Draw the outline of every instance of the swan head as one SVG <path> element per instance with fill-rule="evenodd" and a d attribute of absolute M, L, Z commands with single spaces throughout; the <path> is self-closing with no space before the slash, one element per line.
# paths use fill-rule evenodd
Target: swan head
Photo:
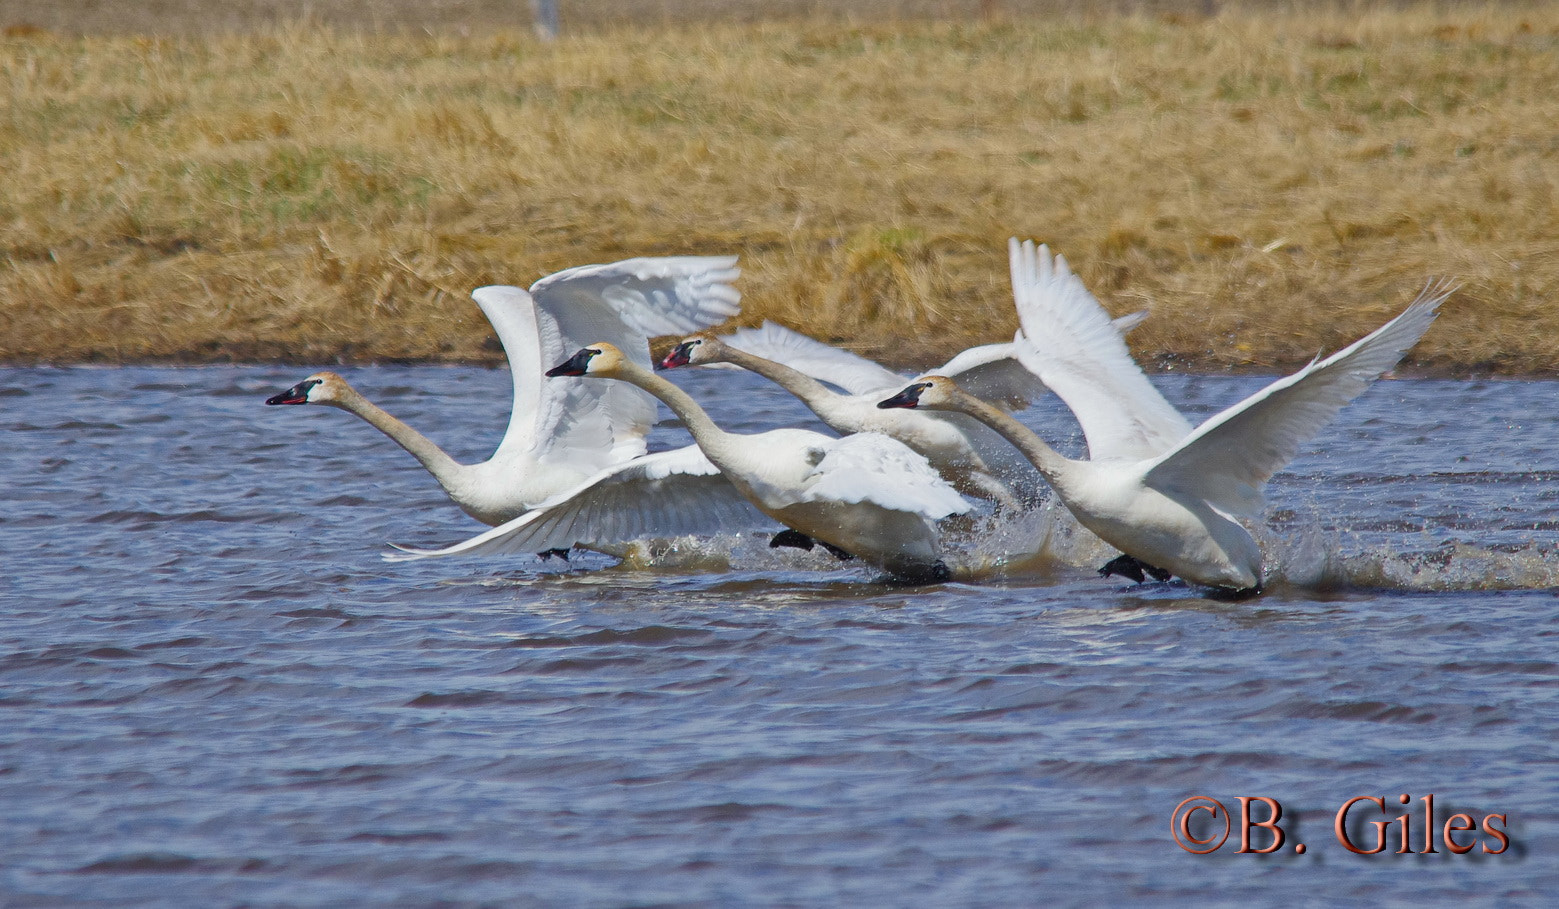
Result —
<path fill-rule="evenodd" d="M 658 364 L 661 369 L 669 369 L 692 365 L 725 362 L 726 345 L 715 336 L 707 334 L 695 334 L 684 339 L 669 353 Z"/>
<path fill-rule="evenodd" d="M 590 345 L 578 351 L 566 361 L 547 371 L 545 375 L 549 377 L 576 376 L 615 376 L 628 362 L 627 357 L 614 345 L 605 342 Z"/>
<path fill-rule="evenodd" d="M 265 404 L 272 405 L 332 404 L 339 401 L 350 392 L 350 387 L 342 377 L 332 372 L 321 372 L 310 376 L 287 390 L 266 399 Z"/>
<path fill-rule="evenodd" d="M 955 409 L 956 398 L 960 392 L 953 380 L 944 376 L 930 375 L 918 379 L 893 396 L 877 403 L 879 409 L 903 408 L 908 409 Z"/>

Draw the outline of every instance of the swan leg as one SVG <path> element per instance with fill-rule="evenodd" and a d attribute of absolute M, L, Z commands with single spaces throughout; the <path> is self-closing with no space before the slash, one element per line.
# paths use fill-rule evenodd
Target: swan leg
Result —
<path fill-rule="evenodd" d="M 559 558 L 566 562 L 569 562 L 569 549 L 565 548 L 553 548 L 537 553 L 538 557 L 544 562 L 549 560 L 554 556 Z"/>
<path fill-rule="evenodd" d="M 769 548 L 787 547 L 810 551 L 818 544 L 840 561 L 851 561 L 856 559 L 855 555 L 839 547 L 824 541 L 814 539 L 793 529 L 787 529 L 776 534 L 770 539 Z"/>
<path fill-rule="evenodd" d="M 916 586 L 951 581 L 952 572 L 943 560 L 938 559 L 929 565 L 923 562 L 915 563 L 903 563 L 887 566 L 889 574 L 880 580 L 888 584 Z"/>
<path fill-rule="evenodd" d="M 1209 598 L 1222 601 L 1239 601 L 1253 598 L 1260 595 L 1263 591 L 1263 587 L 1259 584 L 1249 588 L 1215 587 L 1208 589 Z"/>
<path fill-rule="evenodd" d="M 1155 581 L 1167 581 L 1171 576 L 1170 572 L 1143 562 L 1131 556 L 1123 554 L 1098 569 L 1099 576 L 1108 577 L 1113 574 L 1132 580 L 1137 583 L 1145 583 L 1147 577 L 1151 576 Z"/>
<path fill-rule="evenodd" d="M 775 534 L 769 542 L 769 549 L 783 547 L 800 549 L 806 551 L 811 551 L 814 547 L 815 543 L 812 538 L 793 529 L 788 529 Z"/>
<path fill-rule="evenodd" d="M 1112 575 L 1119 575 L 1140 584 L 1145 582 L 1145 575 L 1139 561 L 1130 556 L 1124 554 L 1111 560 L 1097 570 L 1100 577 L 1108 577 Z"/>
<path fill-rule="evenodd" d="M 839 561 L 851 561 L 856 559 L 855 555 L 839 547 L 824 541 L 818 540 L 817 542 L 821 545 Z"/>

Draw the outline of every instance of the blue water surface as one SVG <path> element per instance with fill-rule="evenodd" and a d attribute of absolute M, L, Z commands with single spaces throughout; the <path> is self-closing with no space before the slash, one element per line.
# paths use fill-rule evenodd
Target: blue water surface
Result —
<path fill-rule="evenodd" d="M 1102 553 L 1075 540 L 1042 569 L 929 587 L 884 586 L 868 570 L 741 539 L 630 566 L 587 552 L 566 565 L 524 557 L 384 563 L 387 542 L 449 544 L 479 531 L 407 455 L 358 419 L 327 408 L 261 406 L 306 372 L 282 367 L 0 369 L 0 549 L 9 565 L 0 582 L 0 903 L 10 905 L 987 906 L 1321 902 L 1371 906 L 1409 899 L 1546 906 L 1559 884 L 1559 382 L 1408 380 L 1379 382 L 1270 484 L 1272 590 L 1254 601 L 1219 603 L 1179 584 L 1137 586 L 1093 574 Z M 377 367 L 342 371 L 365 393 L 468 461 L 486 457 L 501 435 L 509 399 L 507 372 L 471 368 Z M 1175 806 L 1198 795 L 1238 812 L 1240 795 L 1281 802 L 1286 845 L 1274 855 L 1236 854 L 1239 831 L 1215 855 L 1191 855 L 1171 835 Z M 676 376 L 732 430 L 806 423 L 798 404 L 751 375 L 724 372 Z M 1262 386 L 1263 378 L 1166 376 L 1154 379 L 1187 412 L 1203 416 Z M 1406 812 L 1412 853 L 1424 850 L 1423 796 L 1434 795 L 1436 828 L 1457 812 L 1500 829 L 1510 845 L 1482 829 L 1455 835 L 1472 853 L 1396 854 Z M 1338 808 L 1359 795 L 1383 799 L 1354 807 L 1352 833 L 1365 847 L 1386 821 L 1385 852 L 1350 854 L 1332 831 Z M 1023 418 L 1069 451 L 1081 450 L 1076 426 L 1052 399 Z M 669 419 L 653 436 L 658 447 L 687 443 Z"/>

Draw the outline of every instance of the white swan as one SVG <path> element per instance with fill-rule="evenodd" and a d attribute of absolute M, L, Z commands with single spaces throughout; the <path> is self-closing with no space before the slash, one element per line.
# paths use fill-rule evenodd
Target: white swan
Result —
<path fill-rule="evenodd" d="M 1128 355 L 1108 357 L 1101 365 L 1109 374 L 1103 395 L 1091 389 L 1102 368 L 1091 356 L 1119 344 L 1105 315 L 1058 258 L 1053 265 L 1047 249 L 1014 244 L 1012 252 L 1025 334 L 1033 348 L 1019 355 L 1065 401 L 1084 426 L 1093 460 L 1065 459 L 1016 419 L 960 390 L 950 379 L 932 376 L 913 384 L 879 406 L 945 409 L 970 414 L 1000 432 L 1029 457 L 1079 522 L 1156 576 L 1172 573 L 1192 582 L 1233 593 L 1259 593 L 1262 581 L 1261 547 L 1237 519 L 1260 519 L 1264 508 L 1261 486 L 1343 407 L 1394 365 L 1422 336 L 1453 289 L 1443 283 L 1427 288 L 1403 313 L 1354 344 L 1268 386 L 1169 442 L 1182 418 L 1156 393 L 1140 392 L 1121 401 L 1105 396 L 1138 382 L 1152 389 Z"/>
<path fill-rule="evenodd" d="M 550 383 L 542 381 L 542 370 L 594 339 L 607 338 L 637 362 L 650 366 L 647 337 L 694 332 L 737 313 L 741 295 L 729 283 L 739 276 L 735 256 L 646 258 L 569 269 L 538 280 L 528 292 L 518 287 L 492 286 L 476 289 L 471 295 L 491 322 L 506 352 L 514 385 L 513 407 L 507 430 L 495 453 L 483 463 L 460 464 L 420 433 L 366 400 L 335 373 L 319 372 L 265 402 L 269 404 L 324 404 L 356 414 L 405 448 L 434 476 L 455 504 L 475 519 L 496 526 L 572 490 L 604 471 L 646 454 L 645 437 L 655 419 L 656 401 L 643 391 L 621 383 Z M 694 453 L 684 461 L 658 461 L 712 474 Z"/>
<path fill-rule="evenodd" d="M 1078 419 L 1092 460 L 1144 459 L 1165 453 L 1192 432 L 1192 424 L 1161 394 L 1133 360 L 1121 334 L 1100 328 L 1109 315 L 1061 257 L 1050 258 L 1049 249 L 1013 239 L 1008 242 L 1011 279 L 1018 316 L 1031 342 L 1015 350 L 1020 362 L 1045 379 Z"/>
<path fill-rule="evenodd" d="M 680 417 L 705 455 L 758 510 L 800 534 L 857 557 L 900 578 L 915 581 L 945 580 L 949 572 L 938 556 L 938 537 L 933 521 L 971 508 L 921 457 L 897 441 L 875 433 L 862 433 L 839 439 L 800 429 L 780 429 L 749 435 L 723 432 L 685 391 L 637 363 L 609 343 L 592 344 L 546 374 L 550 376 L 585 376 L 618 379 L 655 395 Z M 533 525 L 549 519 L 527 515 L 463 544 L 437 551 L 407 551 L 412 556 L 528 551 L 537 545 Z M 670 510 L 677 504 L 669 501 L 658 507 Z M 642 518 L 653 525 L 653 513 Z"/>
<path fill-rule="evenodd" d="M 646 538 L 666 539 L 689 535 L 709 535 L 753 529 L 772 529 L 774 522 L 756 509 L 695 445 L 642 456 L 607 469 L 512 520 L 467 540 L 441 549 L 427 550 L 392 544 L 399 552 L 384 555 L 387 561 L 465 554 L 498 555 L 522 553 L 564 553 L 576 543 L 622 556 L 617 547 L 606 545 Z"/>
<path fill-rule="evenodd" d="M 660 364 L 662 368 L 722 364 L 740 366 L 765 377 L 800 399 L 822 422 L 841 434 L 876 432 L 895 438 L 923 456 L 959 491 L 1009 508 L 1038 503 L 1043 485 L 1040 475 L 1013 446 L 996 433 L 966 415 L 879 409 L 876 404 L 884 395 L 901 387 L 907 378 L 870 361 L 767 321 L 759 329 L 743 329 L 722 338 L 703 333 L 683 340 Z M 1046 391 L 1042 382 L 1016 360 L 1013 342 L 969 348 L 932 373 L 956 378 L 965 390 L 1008 409 L 1023 409 Z M 1116 328 L 1124 333 L 1147 316 L 1144 311 L 1115 321 Z M 843 394 L 828 387 L 824 381 L 847 390 Z"/>

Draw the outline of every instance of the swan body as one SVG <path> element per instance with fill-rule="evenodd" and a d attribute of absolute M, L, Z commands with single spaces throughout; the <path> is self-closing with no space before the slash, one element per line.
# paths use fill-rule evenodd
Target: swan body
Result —
<path fill-rule="evenodd" d="M 1252 591 L 1260 585 L 1261 553 L 1254 540 L 1238 522 L 1209 504 L 1152 487 L 1138 462 L 1074 460 L 1062 457 L 1013 417 L 960 390 L 950 378 L 929 375 L 881 403 L 884 408 L 922 407 L 965 413 L 983 421 L 1014 442 L 1031 459 L 1078 522 L 1110 544 L 1143 563 L 1210 587 Z"/>
<path fill-rule="evenodd" d="M 938 537 L 933 521 L 970 510 L 970 506 L 930 468 L 924 459 L 896 441 L 870 432 L 838 439 L 805 430 L 788 428 L 747 435 L 721 431 L 685 391 L 629 358 L 610 343 L 597 343 L 585 348 L 547 375 L 605 377 L 632 384 L 662 399 L 684 422 L 707 459 L 756 510 L 808 537 L 825 542 L 900 577 L 918 581 L 946 579 L 948 571 L 938 557 Z M 529 533 L 530 516 L 523 516 L 466 544 L 429 554 L 504 551 L 508 535 Z M 676 503 L 668 502 L 661 507 L 669 511 Z M 535 545 L 528 539 L 519 549 Z"/>
<path fill-rule="evenodd" d="M 924 457 L 959 492 L 1015 508 L 1022 498 L 1035 499 L 1043 485 L 1038 475 L 1007 442 L 988 429 L 962 416 L 899 411 L 884 411 L 875 406 L 886 391 L 901 386 L 904 379 L 895 375 L 892 387 L 851 395 L 834 391 L 815 378 L 787 364 L 752 354 L 712 335 L 699 334 L 685 339 L 662 360 L 661 368 L 723 364 L 739 366 L 768 378 L 801 400 L 823 422 L 840 434 L 879 433 L 899 441 Z M 765 325 L 771 333 L 779 326 Z"/>
<path fill-rule="evenodd" d="M 478 287 L 471 295 L 490 321 L 504 347 L 515 387 L 509 425 L 493 456 L 480 464 L 460 464 L 425 436 L 368 401 L 336 373 L 319 372 L 265 402 L 269 404 L 323 404 L 356 414 L 406 449 L 436 478 L 453 502 L 473 518 L 491 525 L 501 524 L 586 483 L 600 473 L 646 454 L 645 437 L 655 419 L 655 400 L 640 389 L 621 383 L 543 383 L 542 370 L 592 339 L 606 338 L 637 362 L 649 366 L 648 337 L 697 331 L 737 313 L 741 296 L 730 283 L 739 275 L 735 256 L 645 258 L 573 268 L 539 280 L 528 290 L 507 286 Z"/>
<path fill-rule="evenodd" d="M 384 556 L 389 561 L 453 555 L 499 555 L 564 551 L 577 542 L 616 543 L 650 537 L 665 538 L 767 528 L 773 525 L 694 445 L 673 450 L 648 454 L 613 466 L 511 520 L 470 539 L 442 549 L 425 550 L 391 544 L 401 551 Z"/>
<path fill-rule="evenodd" d="M 959 492 L 1009 507 L 1038 503 L 1043 485 L 1040 476 L 1015 448 L 996 433 L 966 415 L 879 409 L 876 402 L 903 385 L 906 378 L 864 358 L 829 346 L 767 321 L 759 329 L 743 329 L 722 338 L 703 333 L 683 340 L 660 364 L 662 368 L 723 364 L 744 368 L 768 378 L 801 400 L 822 422 L 843 435 L 872 431 L 895 438 L 926 458 Z M 1046 391 L 1042 382 L 1017 361 L 1014 342 L 969 348 L 948 361 L 937 373 L 957 377 L 966 390 L 1008 409 L 1023 409 Z M 1145 312 L 1119 319 L 1115 326 L 1123 332 L 1141 321 Z M 846 390 L 842 393 L 827 387 L 826 381 Z"/>
<path fill-rule="evenodd" d="M 1080 523 L 1142 565 L 1162 569 L 1197 584 L 1239 593 L 1260 592 L 1263 553 L 1240 519 L 1259 520 L 1265 507 L 1260 487 L 1345 405 L 1396 364 L 1422 336 L 1453 289 L 1442 284 L 1427 288 L 1404 312 L 1356 343 L 1268 386 L 1182 434 L 1176 425 L 1185 421 L 1156 394 L 1136 393 L 1122 405 L 1072 390 L 1090 385 L 1078 375 L 1109 370 L 1108 386 L 1150 385 L 1127 354 L 1099 363 L 1088 359 L 1089 351 L 1106 347 L 1107 316 L 1080 286 L 1059 257 L 1052 262 L 1048 249 L 1012 243 L 1014 281 L 1028 349 L 1019 348 L 1022 361 L 1068 404 L 1084 428 L 1093 459 L 1065 459 L 1016 419 L 964 392 L 950 378 L 926 377 L 879 406 L 945 409 L 970 414 L 1003 434 L 1032 461 Z M 1115 407 L 1107 414 L 1091 408 Z"/>

